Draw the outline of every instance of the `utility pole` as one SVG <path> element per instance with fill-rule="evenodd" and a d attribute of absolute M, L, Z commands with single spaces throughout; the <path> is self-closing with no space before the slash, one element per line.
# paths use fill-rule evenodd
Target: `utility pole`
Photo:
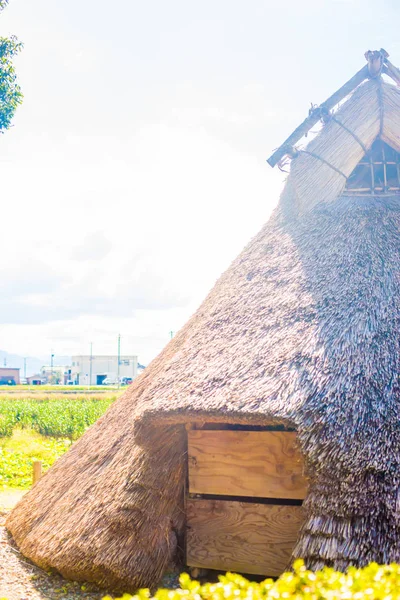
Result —
<path fill-rule="evenodd" d="M 90 346 L 90 363 L 89 386 L 90 388 L 92 381 L 92 361 L 93 357 L 92 354 L 93 344 L 91 341 Z"/>
<path fill-rule="evenodd" d="M 117 377 L 118 391 L 120 387 L 120 340 L 121 336 L 119 333 L 118 338 L 118 358 L 117 373 Z"/>
<path fill-rule="evenodd" d="M 28 358 L 24 357 L 24 378 L 26 381 L 26 365 L 27 359 Z"/>
<path fill-rule="evenodd" d="M 51 351 L 51 377 L 50 382 L 52 386 L 53 383 L 53 363 L 54 355 Z"/>

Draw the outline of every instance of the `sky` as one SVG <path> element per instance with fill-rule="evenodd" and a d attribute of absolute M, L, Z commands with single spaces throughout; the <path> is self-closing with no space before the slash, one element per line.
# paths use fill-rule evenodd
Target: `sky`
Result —
<path fill-rule="evenodd" d="M 117 336 L 121 333 L 121 353 L 138 355 L 141 363 L 148 364 L 195 311 L 220 275 L 267 219 L 278 200 L 285 174 L 268 166 L 265 160 L 306 116 L 311 103 L 321 103 L 365 64 L 364 51 L 384 47 L 395 64 L 400 64 L 399 0 L 382 0 L 379 4 L 357 0 L 240 0 L 112 0 L 12 0 L 0 17 L 0 36 L 15 34 L 25 45 L 15 64 L 25 100 L 15 116 L 12 129 L 0 137 L 1 234 L 0 239 L 0 349 L 27 356 L 88 354 L 92 342 L 94 354 L 117 353 Z"/>

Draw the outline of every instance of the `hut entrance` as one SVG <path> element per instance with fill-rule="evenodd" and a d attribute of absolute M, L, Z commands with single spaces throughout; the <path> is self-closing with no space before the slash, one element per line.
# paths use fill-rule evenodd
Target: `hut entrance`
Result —
<path fill-rule="evenodd" d="M 211 424 L 198 429 L 193 426 L 187 426 L 188 444 L 188 480 L 186 498 L 186 564 L 192 567 L 270 576 L 278 576 L 289 566 L 291 554 L 303 520 L 302 503 L 307 491 L 307 481 L 303 472 L 303 460 L 296 443 L 296 432 L 259 427 L 230 426 Z"/>

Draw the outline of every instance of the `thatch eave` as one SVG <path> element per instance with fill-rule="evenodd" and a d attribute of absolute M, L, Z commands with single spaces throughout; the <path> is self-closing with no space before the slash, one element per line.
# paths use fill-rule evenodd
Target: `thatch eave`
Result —
<path fill-rule="evenodd" d="M 174 410 L 146 410 L 134 421 L 135 438 L 137 442 L 146 445 L 149 435 L 149 430 L 160 428 L 170 425 L 184 425 L 201 427 L 207 424 L 216 424 L 255 427 L 269 427 L 273 428 L 282 426 L 286 429 L 296 429 L 296 422 L 295 418 L 291 418 L 287 415 L 281 415 L 271 411 L 260 410 L 259 412 L 250 412 L 245 410 L 239 411 L 240 410 L 225 411 L 220 409 L 208 410 L 201 410 L 191 409 L 183 410 L 178 408 Z"/>

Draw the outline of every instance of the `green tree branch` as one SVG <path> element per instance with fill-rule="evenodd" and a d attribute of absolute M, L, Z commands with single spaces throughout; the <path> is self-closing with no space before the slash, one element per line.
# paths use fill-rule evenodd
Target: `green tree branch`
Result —
<path fill-rule="evenodd" d="M 18 106 L 22 102 L 23 96 L 20 87 L 17 82 L 16 75 L 12 60 L 19 52 L 22 48 L 22 43 L 18 41 L 14 35 L 9 38 L 4 38 L 0 37 L 0 133 L 2 133 L 10 127 L 11 121 Z M 0 12 L 5 8 L 9 0 L 0 0 Z"/>

